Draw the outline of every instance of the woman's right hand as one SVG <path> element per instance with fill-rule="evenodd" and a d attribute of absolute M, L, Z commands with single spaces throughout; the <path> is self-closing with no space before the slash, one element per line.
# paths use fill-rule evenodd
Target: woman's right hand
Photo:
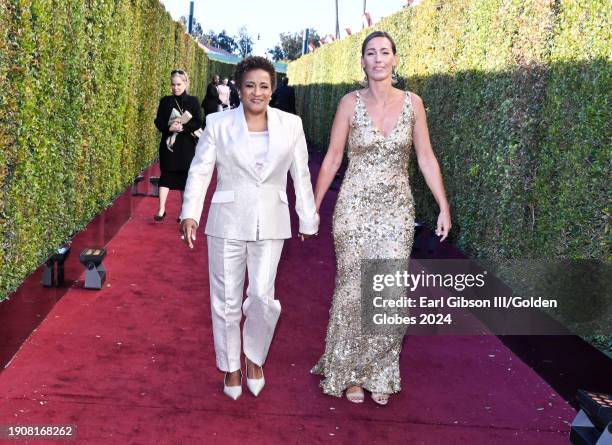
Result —
<path fill-rule="evenodd" d="M 182 235 L 181 237 L 186 245 L 191 249 L 193 249 L 193 243 L 196 239 L 196 232 L 197 224 L 195 220 L 190 218 L 188 218 L 181 221 L 181 229 Z"/>
<path fill-rule="evenodd" d="M 183 127 L 181 123 L 177 121 L 175 121 L 170 125 L 169 130 L 172 132 L 181 132 L 183 129 Z"/>

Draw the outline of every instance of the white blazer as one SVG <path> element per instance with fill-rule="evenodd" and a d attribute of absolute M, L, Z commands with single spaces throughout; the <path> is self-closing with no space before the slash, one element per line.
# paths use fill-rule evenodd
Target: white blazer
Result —
<path fill-rule="evenodd" d="M 205 230 L 207 235 L 223 238 L 250 241 L 272 239 L 286 239 L 291 237 L 289 210 L 286 188 L 287 172 L 291 174 L 296 196 L 296 209 L 299 219 L 299 232 L 312 235 L 318 231 L 319 219 L 316 210 L 308 166 L 308 153 L 301 118 L 271 107 L 267 108 L 269 142 L 267 162 L 259 175 L 256 170 L 254 157 L 249 147 L 249 136 L 243 106 L 234 109 L 221 113 L 214 113 L 207 116 L 205 129 L 199 140 L 190 168 L 184 193 L 181 220 L 192 218 L 199 224 L 205 196 L 215 167 L 217 168 L 217 187 L 213 196 Z"/>

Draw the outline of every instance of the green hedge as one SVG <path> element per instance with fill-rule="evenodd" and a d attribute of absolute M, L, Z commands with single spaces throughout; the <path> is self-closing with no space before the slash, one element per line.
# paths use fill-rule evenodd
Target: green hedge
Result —
<path fill-rule="evenodd" d="M 497 260 L 508 258 L 610 258 L 610 124 L 612 118 L 608 101 L 611 89 L 611 35 L 612 3 L 604 0 L 570 1 L 479 0 L 425 1 L 417 7 L 409 8 L 378 23 L 375 29 L 387 30 L 396 40 L 400 60 L 398 68 L 404 87 L 419 94 L 425 102 L 433 147 L 441 164 L 455 222 L 460 228 L 457 244 L 474 257 Z M 369 30 L 324 46 L 290 64 L 288 75 L 297 92 L 297 104 L 309 139 L 322 147 L 327 146 L 332 119 L 339 99 L 363 78 L 359 63 L 361 42 Z M 411 172 L 418 217 L 434 225 L 438 209 L 416 166 L 412 161 Z"/>
<path fill-rule="evenodd" d="M 59 245 L 84 226 L 130 184 L 138 173 L 156 159 L 159 134 L 153 123 L 159 98 L 169 93 L 169 73 L 173 67 L 181 67 L 190 73 L 191 93 L 201 98 L 210 72 L 231 73 L 233 66 L 211 62 L 179 23 L 175 22 L 157 0 L 100 0 L 80 1 L 8 0 L 0 3 L 0 237 L 3 252 L 0 258 L 0 299 L 4 298 Z"/>

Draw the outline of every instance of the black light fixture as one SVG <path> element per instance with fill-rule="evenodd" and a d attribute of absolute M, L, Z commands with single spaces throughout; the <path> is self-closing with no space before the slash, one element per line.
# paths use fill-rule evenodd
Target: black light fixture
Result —
<path fill-rule="evenodd" d="M 573 445 L 612 445 L 612 395 L 582 390 L 578 390 L 577 395 L 577 399 L 581 408 L 571 425 L 570 440 Z"/>
<path fill-rule="evenodd" d="M 43 271 L 42 284 L 45 287 L 61 287 L 64 283 L 64 263 L 69 255 L 70 251 L 70 244 L 64 244 L 45 262 Z"/>
<path fill-rule="evenodd" d="M 155 197 L 159 197 L 159 181 L 160 177 L 153 176 L 149 178 L 149 181 L 153 188 L 151 192 L 148 196 Z"/>
<path fill-rule="evenodd" d="M 144 193 L 139 190 L 139 186 L 144 180 L 144 176 L 140 175 L 134 179 L 134 181 L 132 187 L 132 195 L 135 196 L 141 196 L 146 194 Z"/>
<path fill-rule="evenodd" d="M 89 248 L 83 250 L 80 255 L 80 262 L 85 266 L 86 270 L 85 283 L 84 287 L 88 289 L 101 289 L 106 277 L 106 271 L 102 263 L 102 261 L 106 254 L 106 250 L 103 248 Z"/>

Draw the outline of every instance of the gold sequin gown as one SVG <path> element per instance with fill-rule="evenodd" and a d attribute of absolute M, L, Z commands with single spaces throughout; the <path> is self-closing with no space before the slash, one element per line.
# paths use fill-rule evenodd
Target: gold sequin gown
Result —
<path fill-rule="evenodd" d="M 337 266 L 335 288 L 326 338 L 326 351 L 310 372 L 324 376 L 320 384 L 324 393 L 340 397 L 346 388 L 356 385 L 372 392 L 390 394 L 400 391 L 399 357 L 404 333 L 391 335 L 362 334 L 361 309 L 360 267 L 362 259 L 404 259 L 407 264 L 412 249 L 414 230 L 414 202 L 409 183 L 409 160 L 414 122 L 414 114 L 409 93 L 406 93 L 404 104 L 394 130 L 387 137 L 375 127 L 358 92 L 357 100 L 348 138 L 349 165 L 338 196 L 333 218 L 333 232 Z"/>

